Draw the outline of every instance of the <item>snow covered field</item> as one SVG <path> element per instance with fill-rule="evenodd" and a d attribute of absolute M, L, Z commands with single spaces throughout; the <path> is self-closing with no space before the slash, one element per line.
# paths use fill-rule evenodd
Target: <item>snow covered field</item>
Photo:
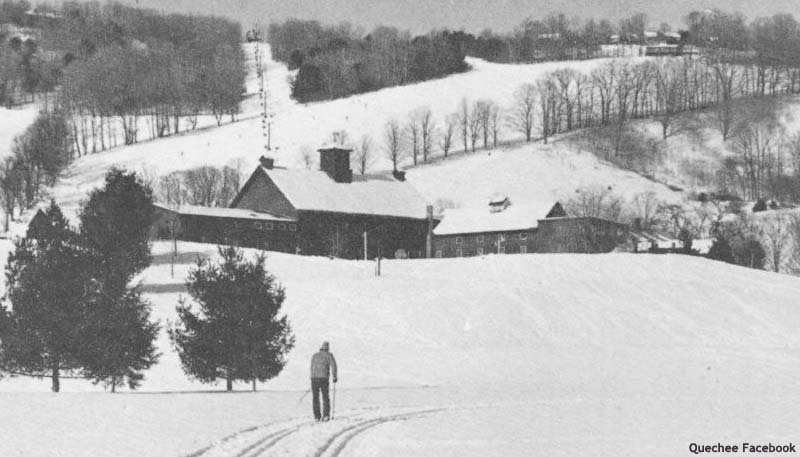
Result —
<path fill-rule="evenodd" d="M 14 137 L 22 133 L 35 119 L 37 112 L 35 105 L 30 104 L 20 107 L 10 108 L 0 108 L 0 159 L 9 156 L 12 150 Z"/>
<path fill-rule="evenodd" d="M 96 455 L 139 456 L 185 456 L 233 433 L 260 426 L 210 448 L 203 455 L 453 455 L 683 455 L 692 440 L 784 440 L 794 438 L 796 384 L 800 363 L 800 279 L 677 255 L 515 255 L 439 260 L 385 261 L 382 277 L 375 277 L 370 263 L 269 253 L 268 266 L 287 289 L 285 308 L 298 339 L 284 372 L 254 393 L 199 393 L 224 388 L 188 381 L 163 333 L 159 343 L 163 358 L 146 376 L 141 393 L 108 394 L 87 392 L 101 389 L 84 381 L 65 380 L 62 394 L 47 394 L 48 382 L 21 378 L 0 381 L 0 398 L 1 456 Z M 154 265 L 143 274 L 142 285 L 162 324 L 172 318 L 187 270 L 197 256 L 213 255 L 213 246 L 180 242 L 175 278 L 170 278 L 169 244 L 159 243 L 154 247 Z M 325 425 L 308 424 L 309 399 L 297 404 L 307 382 L 307 361 L 323 339 L 330 340 L 340 366 L 336 411 L 341 420 Z"/>
<path fill-rule="evenodd" d="M 638 194 L 653 192 L 664 203 L 680 203 L 683 197 L 681 193 L 670 190 L 666 185 L 649 180 L 636 173 L 620 169 L 588 152 L 575 150 L 560 140 L 547 145 L 539 144 L 525 144 L 488 151 L 482 151 L 410 169 L 407 173 L 407 180 L 432 203 L 441 199 L 462 207 L 485 206 L 488 198 L 495 193 L 509 196 L 513 202 L 526 204 L 539 201 L 565 200 L 574 196 L 576 191 L 591 188 L 609 188 L 616 194 L 630 201 Z"/>

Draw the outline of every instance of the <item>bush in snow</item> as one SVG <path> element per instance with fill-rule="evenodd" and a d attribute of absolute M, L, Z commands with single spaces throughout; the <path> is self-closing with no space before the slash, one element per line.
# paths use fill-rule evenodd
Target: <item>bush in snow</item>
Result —
<path fill-rule="evenodd" d="M 256 381 L 265 381 L 278 375 L 285 364 L 285 357 L 295 344 L 287 316 L 278 317 L 285 295 L 284 290 L 265 269 L 265 256 L 259 255 L 252 262 L 245 259 L 241 250 L 231 247 L 219 247 L 220 260 L 216 265 L 202 259 L 190 273 L 187 285 L 189 293 L 200 308 L 195 311 L 183 298 L 177 308 L 180 323 L 169 330 L 170 337 L 179 355 L 184 371 L 202 382 L 212 383 L 221 378 L 226 379 L 226 389 L 231 392 L 234 379 L 252 382 L 255 391 Z"/>

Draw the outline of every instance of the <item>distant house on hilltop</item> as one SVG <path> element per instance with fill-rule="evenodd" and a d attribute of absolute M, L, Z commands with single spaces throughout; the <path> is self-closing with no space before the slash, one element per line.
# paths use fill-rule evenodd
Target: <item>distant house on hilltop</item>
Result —
<path fill-rule="evenodd" d="M 433 249 L 436 257 L 458 257 L 491 254 L 574 252 L 587 253 L 611 251 L 616 246 L 626 229 L 624 225 L 602 219 L 590 217 L 569 217 L 559 202 L 544 202 L 528 205 L 515 205 L 506 197 L 498 198 L 491 198 L 487 207 L 446 210 L 441 222 L 434 230 Z"/>

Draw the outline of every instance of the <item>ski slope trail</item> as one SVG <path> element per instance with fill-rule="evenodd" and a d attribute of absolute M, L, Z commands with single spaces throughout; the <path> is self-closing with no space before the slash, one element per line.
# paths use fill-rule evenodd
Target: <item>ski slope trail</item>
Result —
<path fill-rule="evenodd" d="M 245 429 L 184 457 L 265 457 L 286 455 L 316 457 L 337 457 L 341 455 L 349 443 L 354 439 L 361 436 L 377 426 L 389 423 L 424 418 L 439 412 L 444 409 L 399 407 L 383 409 L 370 408 L 351 411 L 330 421 L 318 423 L 313 421 L 296 419 L 273 423 L 259 427 Z"/>

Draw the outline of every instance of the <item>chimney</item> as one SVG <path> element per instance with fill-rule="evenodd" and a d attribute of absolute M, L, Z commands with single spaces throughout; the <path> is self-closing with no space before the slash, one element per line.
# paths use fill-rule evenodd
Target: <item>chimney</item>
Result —
<path fill-rule="evenodd" d="M 325 172 L 332 179 L 338 183 L 352 183 L 352 171 L 350 167 L 350 154 L 352 150 L 340 145 L 331 145 L 329 146 L 324 146 L 319 149 L 320 157 L 320 170 Z"/>
<path fill-rule="evenodd" d="M 259 160 L 262 167 L 266 169 L 273 169 L 274 167 L 274 159 L 269 157 L 264 156 L 262 155 Z"/>

